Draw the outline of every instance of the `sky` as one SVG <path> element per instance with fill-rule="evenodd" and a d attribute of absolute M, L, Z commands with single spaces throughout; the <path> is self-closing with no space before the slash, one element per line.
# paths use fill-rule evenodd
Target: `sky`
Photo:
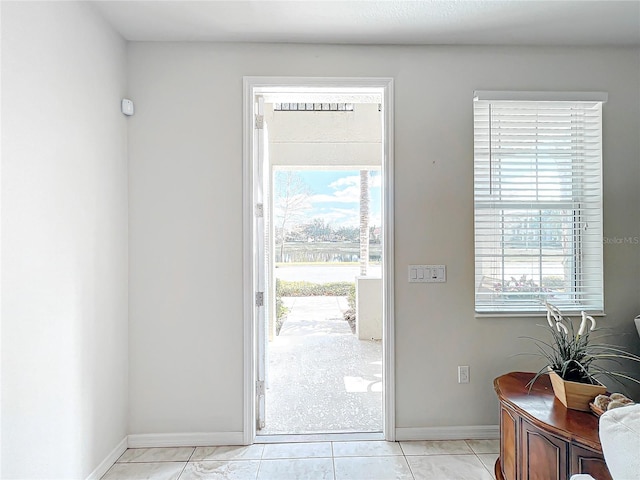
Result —
<path fill-rule="evenodd" d="M 338 170 L 298 170 L 299 175 L 309 187 L 311 194 L 308 199 L 308 208 L 305 212 L 302 223 L 306 223 L 316 219 L 322 219 L 333 227 L 348 226 L 359 226 L 360 171 L 356 170 L 352 171 Z M 379 171 L 371 171 L 369 180 L 370 196 L 370 226 L 381 226 L 381 176 Z"/>

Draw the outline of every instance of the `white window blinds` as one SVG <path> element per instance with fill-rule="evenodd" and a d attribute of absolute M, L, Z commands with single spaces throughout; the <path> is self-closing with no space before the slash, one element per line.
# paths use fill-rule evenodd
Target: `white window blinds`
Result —
<path fill-rule="evenodd" d="M 477 92 L 474 104 L 474 194 L 475 228 L 475 304 L 477 313 L 519 313 L 544 311 L 542 302 L 549 301 L 564 311 L 588 311 L 594 313 L 603 312 L 602 223 L 602 104 L 607 94 L 568 94 L 569 101 L 558 100 L 564 94 L 543 94 L 536 92 Z M 580 100 L 575 97 L 592 97 Z"/>

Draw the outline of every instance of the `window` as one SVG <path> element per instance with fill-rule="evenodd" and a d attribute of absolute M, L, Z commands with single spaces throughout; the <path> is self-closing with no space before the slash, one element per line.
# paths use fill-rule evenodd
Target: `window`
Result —
<path fill-rule="evenodd" d="M 531 313 L 544 311 L 543 301 L 549 301 L 564 311 L 585 311 L 596 313 L 603 311 L 602 224 L 602 105 L 606 98 L 604 93 L 476 92 L 474 103 L 474 202 L 475 224 L 475 306 L 477 313 Z"/>

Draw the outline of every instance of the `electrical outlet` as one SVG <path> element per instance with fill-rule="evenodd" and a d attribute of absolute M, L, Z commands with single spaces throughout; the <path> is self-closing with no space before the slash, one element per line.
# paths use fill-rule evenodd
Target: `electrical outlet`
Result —
<path fill-rule="evenodd" d="M 458 383 L 462 384 L 465 383 L 469 383 L 470 381 L 470 373 L 469 366 L 458 366 Z"/>

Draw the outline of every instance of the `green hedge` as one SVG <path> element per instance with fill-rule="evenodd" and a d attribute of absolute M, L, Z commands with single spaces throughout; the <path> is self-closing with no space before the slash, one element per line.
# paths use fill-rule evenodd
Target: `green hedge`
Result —
<path fill-rule="evenodd" d="M 320 284 L 303 281 L 284 281 L 279 279 L 276 283 L 276 295 L 290 297 L 317 296 L 348 296 L 355 293 L 355 283 L 351 282 L 332 282 Z"/>
<path fill-rule="evenodd" d="M 347 299 L 349 308 L 355 312 L 356 302 L 356 291 L 355 284 L 353 284 L 348 294 L 348 298 Z"/>
<path fill-rule="evenodd" d="M 276 279 L 276 331 L 276 335 L 279 335 L 282 326 L 285 320 L 289 310 L 284 304 L 281 297 L 280 289 L 281 281 L 278 279 Z"/>

